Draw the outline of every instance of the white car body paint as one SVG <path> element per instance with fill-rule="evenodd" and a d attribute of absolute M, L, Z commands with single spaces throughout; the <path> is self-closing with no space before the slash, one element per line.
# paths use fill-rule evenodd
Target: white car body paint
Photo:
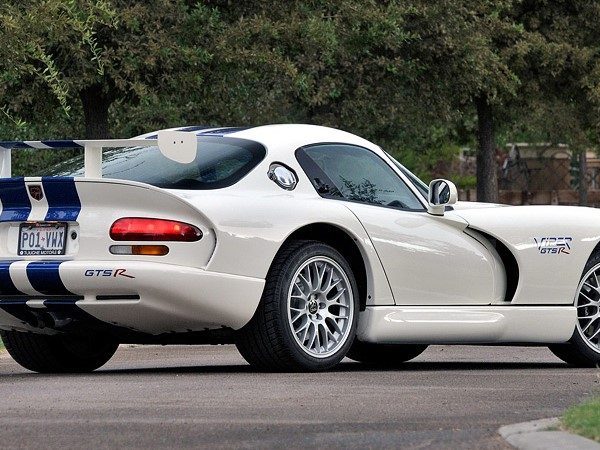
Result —
<path fill-rule="evenodd" d="M 104 323 L 150 335 L 244 327 L 258 306 L 273 259 L 287 238 L 306 225 L 321 224 L 333 225 L 355 240 L 366 269 L 366 306 L 360 315 L 358 337 L 367 342 L 406 343 L 547 343 L 568 341 L 576 325 L 573 301 L 584 266 L 600 240 L 600 212 L 588 208 L 566 207 L 517 207 L 459 202 L 443 216 L 320 197 L 295 156 L 297 148 L 316 143 L 345 143 L 367 148 L 386 161 L 425 207 L 426 199 L 378 146 L 352 134 L 329 128 L 306 125 L 271 125 L 227 133 L 227 137 L 257 141 L 266 147 L 266 157 L 238 182 L 227 188 L 211 190 L 162 189 L 142 183 L 112 179 L 76 178 L 74 184 L 81 206 L 77 219 L 69 223 L 69 233 L 76 232 L 77 238 L 68 240 L 65 256 L 23 257 L 16 253 L 20 220 L 0 221 L 0 254 L 8 265 L 6 271 L 18 291 L 33 297 L 26 305 L 43 311 L 45 293 L 35 289 L 48 281 L 33 279 L 29 272 L 32 262 L 59 261 L 58 273 L 66 291 L 81 297 L 75 302 L 83 312 Z M 164 218 L 193 224 L 201 230 L 204 237 L 196 242 L 168 242 L 170 252 L 163 257 L 114 255 L 108 249 L 114 243 L 107 234 L 111 224 L 120 217 Z M 518 264 L 519 280 L 513 296 L 506 298 L 508 282 L 504 262 L 486 236 L 500 240 L 512 253 Z M 285 190 L 266 177 L 271 163 L 282 162 L 295 172 L 299 180 L 294 190 Z M 570 237 L 568 253 L 542 254 L 534 239 Z M 0 328 L 52 333 L 50 329 L 36 327 L 0 309 Z M 27 220 L 38 221 L 48 216 L 49 202 L 37 201 L 28 194 L 31 207 Z M 85 276 L 86 271 L 110 271 L 111 276 Z M 40 184 L 41 179 L 27 178 L 24 186 Z M 136 278 L 111 275 L 120 270 Z M 134 139 L 143 139 L 157 133 L 149 133 Z M 98 295 L 115 298 L 98 299 Z"/>

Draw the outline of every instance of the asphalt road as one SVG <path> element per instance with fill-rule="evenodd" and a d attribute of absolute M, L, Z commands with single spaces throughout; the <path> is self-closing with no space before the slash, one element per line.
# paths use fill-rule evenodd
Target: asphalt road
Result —
<path fill-rule="evenodd" d="M 6 356 L 0 356 L 0 448 L 115 448 L 199 447 L 220 448 L 246 447 L 397 448 L 509 448 L 495 432 L 500 425 L 560 415 L 563 409 L 600 390 L 600 371 L 592 369 L 570 369 L 544 348 L 476 347 L 434 346 L 401 370 L 370 371 L 353 362 L 345 362 L 335 371 L 319 374 L 269 374 L 252 372 L 233 347 L 153 347 L 121 347 L 111 362 L 95 373 L 87 375 L 46 376 L 27 372 Z"/>

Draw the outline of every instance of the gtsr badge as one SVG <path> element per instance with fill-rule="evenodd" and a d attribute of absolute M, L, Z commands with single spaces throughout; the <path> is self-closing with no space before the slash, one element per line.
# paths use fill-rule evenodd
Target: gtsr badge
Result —
<path fill-rule="evenodd" d="M 541 237 L 537 238 L 533 237 L 537 247 L 540 254 L 549 254 L 553 255 L 564 254 L 570 254 L 571 247 L 572 237 Z"/>

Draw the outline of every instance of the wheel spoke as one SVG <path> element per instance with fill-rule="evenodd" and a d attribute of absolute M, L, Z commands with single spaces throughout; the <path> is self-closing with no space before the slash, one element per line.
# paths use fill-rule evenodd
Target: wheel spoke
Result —
<path fill-rule="evenodd" d="M 326 265 L 322 263 L 322 269 L 320 272 L 318 263 L 315 262 L 314 265 L 316 273 L 316 277 L 315 290 L 320 290 L 322 289 L 323 281 L 326 269 Z"/>
<path fill-rule="evenodd" d="M 345 308 L 349 308 L 349 306 L 343 303 L 337 302 L 333 302 L 328 305 L 329 306 L 335 306 Z"/>
<path fill-rule="evenodd" d="M 307 296 L 301 288 L 299 282 L 301 281 L 296 279 L 293 285 L 293 293 L 295 290 L 300 294 L 296 294 L 292 293 L 292 297 L 303 298 L 301 299 L 306 299 Z"/>
<path fill-rule="evenodd" d="M 315 342 L 316 336 L 316 325 L 313 323 L 311 323 L 309 327 L 309 334 L 310 332 L 309 342 L 307 347 L 310 349 L 312 349 Z"/>
<path fill-rule="evenodd" d="M 342 331 L 337 322 L 335 319 L 331 318 L 331 319 L 328 323 L 333 327 L 334 331 L 335 332 L 341 335 L 342 333 Z"/>
<path fill-rule="evenodd" d="M 593 300 L 587 295 L 582 291 L 580 291 L 580 294 L 591 303 L 597 303 L 597 301 Z"/>
<path fill-rule="evenodd" d="M 309 293 L 312 289 L 310 278 L 310 273 L 309 271 L 308 278 L 303 275 L 304 274 L 299 274 L 299 277 L 300 279 L 305 285 L 308 289 Z"/>
<path fill-rule="evenodd" d="M 327 296 L 330 293 L 332 289 L 339 285 L 342 281 L 342 279 L 338 279 L 336 280 L 331 282 L 328 287 L 326 291 L 323 293 Z"/>
<path fill-rule="evenodd" d="M 327 328 L 329 327 L 325 327 L 326 333 L 331 337 L 329 338 L 334 344 L 337 343 L 337 339 L 335 335 Z"/>
<path fill-rule="evenodd" d="M 297 333 L 299 333 L 303 332 L 301 339 L 300 337 L 300 342 L 303 343 L 305 342 L 309 329 L 311 322 L 307 320 L 306 323 L 297 330 Z"/>
<path fill-rule="evenodd" d="M 348 319 L 348 316 L 342 315 L 340 314 L 342 313 L 336 314 L 330 313 L 331 318 L 335 320 L 343 320 Z"/>
<path fill-rule="evenodd" d="M 328 271 L 328 275 L 326 280 L 324 284 L 327 286 L 322 288 L 322 292 L 326 295 L 330 290 L 332 286 L 334 271 L 334 270 L 331 266 Z"/>
<path fill-rule="evenodd" d="M 324 351 L 327 351 L 329 346 L 329 340 L 327 334 L 327 327 L 322 323 L 320 324 L 319 325 L 319 330 L 322 330 L 322 334 L 323 344 Z"/>
<path fill-rule="evenodd" d="M 338 290 L 338 292 L 330 299 L 327 300 L 328 304 L 335 304 L 337 303 L 337 299 L 338 301 L 346 291 L 345 288 L 342 288 Z"/>
<path fill-rule="evenodd" d="M 598 329 L 593 333 L 594 334 L 587 339 L 591 341 L 594 339 L 598 336 L 600 335 L 600 327 L 598 327 Z"/>
<path fill-rule="evenodd" d="M 578 312 L 578 318 L 583 319 L 588 319 L 593 317 L 597 315 L 597 313 L 588 314 L 586 315 L 584 310 L 584 314 L 581 315 L 580 316 Z"/>
<path fill-rule="evenodd" d="M 292 318 L 292 324 L 294 324 L 298 319 L 303 317 L 304 315 L 303 313 L 299 312 L 295 318 Z"/>
<path fill-rule="evenodd" d="M 582 330 L 583 333 L 585 334 L 585 333 L 591 326 L 591 325 L 595 323 L 598 319 L 597 317 L 593 318 L 592 318 L 588 324 Z"/>
<path fill-rule="evenodd" d="M 587 285 L 589 288 L 598 293 L 600 292 L 598 287 L 596 286 L 594 286 L 586 281 L 585 280 L 584 285 Z"/>

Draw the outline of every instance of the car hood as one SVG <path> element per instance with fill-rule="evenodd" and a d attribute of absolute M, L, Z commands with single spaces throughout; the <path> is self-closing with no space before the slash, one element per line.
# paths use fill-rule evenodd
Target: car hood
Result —
<path fill-rule="evenodd" d="M 459 207 L 449 214 L 457 215 L 465 220 L 470 228 L 480 230 L 513 244 L 517 243 L 535 236 L 564 236 L 575 235 L 588 238 L 597 238 L 600 234 L 600 210 L 586 207 L 542 205 L 512 206 L 477 203 L 479 204 L 470 204 L 465 208 Z"/>

